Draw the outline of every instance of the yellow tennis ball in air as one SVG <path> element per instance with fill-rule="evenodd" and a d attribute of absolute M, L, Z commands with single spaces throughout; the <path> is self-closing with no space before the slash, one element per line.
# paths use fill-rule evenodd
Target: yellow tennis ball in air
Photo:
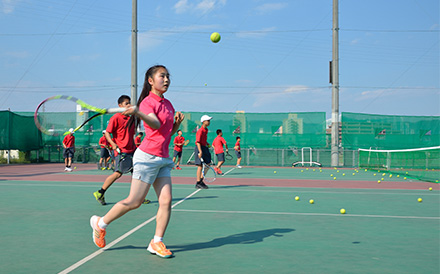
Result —
<path fill-rule="evenodd" d="M 418 198 L 418 202 L 422 202 L 423 201 L 422 198 Z"/>
<path fill-rule="evenodd" d="M 340 208 L 340 213 L 343 214 L 347 213 L 346 212 L 346 211 L 343 207 L 341 210 Z"/>
<path fill-rule="evenodd" d="M 314 204 L 314 200 L 312 199 L 310 199 L 309 202 L 310 204 Z"/>
<path fill-rule="evenodd" d="M 297 201 L 300 199 L 299 196 L 296 196 L 295 199 Z"/>
<path fill-rule="evenodd" d="M 219 33 L 217 32 L 213 32 L 210 37 L 211 41 L 214 43 L 218 43 L 221 39 L 221 37 Z"/>

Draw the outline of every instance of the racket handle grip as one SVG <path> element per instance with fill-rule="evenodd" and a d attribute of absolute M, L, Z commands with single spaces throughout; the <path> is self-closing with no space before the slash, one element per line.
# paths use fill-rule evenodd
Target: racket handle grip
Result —
<path fill-rule="evenodd" d="M 127 110 L 126 108 L 109 108 L 106 113 L 121 113 Z"/>

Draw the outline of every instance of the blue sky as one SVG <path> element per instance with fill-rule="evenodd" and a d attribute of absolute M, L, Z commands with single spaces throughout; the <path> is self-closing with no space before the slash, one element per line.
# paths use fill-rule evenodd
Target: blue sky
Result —
<path fill-rule="evenodd" d="M 289 1 L 245 0 L 164 0 L 160 1 L 138 1 L 138 83 L 140 92 L 145 71 L 152 65 L 165 64 L 172 75 L 172 85 L 166 95 L 172 102 L 177 110 L 186 111 L 230 112 L 239 110 L 249 112 L 294 112 L 323 111 L 331 118 L 331 87 L 329 83 L 329 62 L 332 58 L 332 0 L 293 0 Z M 130 94 L 131 68 L 131 1 L 97 0 L 0 0 L 0 110 L 33 111 L 41 100 L 56 94 L 72 95 L 97 106 L 112 107 L 121 94 Z M 339 0 L 340 50 L 340 112 L 354 112 L 397 115 L 440 115 L 439 56 L 439 0 L 371 0 L 367 1 Z M 209 40 L 210 34 L 215 31 L 223 36 L 216 45 Z"/>

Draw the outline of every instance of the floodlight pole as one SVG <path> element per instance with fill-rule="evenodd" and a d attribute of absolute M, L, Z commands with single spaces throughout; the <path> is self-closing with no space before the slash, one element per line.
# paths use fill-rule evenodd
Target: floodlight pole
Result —
<path fill-rule="evenodd" d="M 138 31 L 137 26 L 137 0 L 132 0 L 132 37 L 131 64 L 131 104 L 134 105 L 137 103 L 137 35 Z"/>
<path fill-rule="evenodd" d="M 336 168 L 339 164 L 339 35 L 338 12 L 338 0 L 333 0 L 333 26 L 332 30 L 333 34 L 333 44 L 331 73 L 332 87 L 332 113 L 331 136 L 331 166 Z"/>

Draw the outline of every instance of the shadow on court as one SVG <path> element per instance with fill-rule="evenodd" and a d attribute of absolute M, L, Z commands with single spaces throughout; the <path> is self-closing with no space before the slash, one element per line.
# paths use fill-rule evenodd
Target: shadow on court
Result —
<path fill-rule="evenodd" d="M 268 229 L 264 230 L 256 231 L 251 232 L 241 233 L 219 238 L 214 239 L 208 242 L 204 242 L 185 245 L 175 246 L 169 246 L 168 248 L 172 250 L 175 253 L 187 251 L 199 250 L 204 249 L 215 248 L 220 247 L 225 245 L 242 244 L 252 244 L 260 242 L 263 242 L 264 239 L 272 236 L 277 237 L 283 237 L 282 233 L 286 233 L 295 231 L 295 229 Z"/>
<path fill-rule="evenodd" d="M 217 199 L 220 197 L 216 196 L 205 196 L 203 197 L 192 197 L 185 199 L 188 201 L 192 200 L 209 199 Z M 152 200 L 148 198 L 146 198 L 150 200 L 150 203 L 144 205 L 142 206 L 146 206 L 154 204 L 158 204 L 158 201 L 156 200 Z M 177 202 L 182 200 L 185 198 L 174 198 L 173 197 L 172 202 Z M 105 205 L 110 206 L 115 204 L 118 202 L 107 202 L 107 204 Z M 157 199 L 157 197 L 155 195 L 153 199 Z"/>
<path fill-rule="evenodd" d="M 272 236 L 277 237 L 283 237 L 282 233 L 287 233 L 295 231 L 295 229 L 268 229 L 264 230 L 256 231 L 251 232 L 241 233 L 219 238 L 214 239 L 208 242 L 204 242 L 185 245 L 167 246 L 173 253 L 206 249 L 217 248 L 225 245 L 242 244 L 252 244 L 256 243 L 263 242 L 264 239 Z M 146 249 L 148 246 L 138 246 L 128 245 L 115 248 L 110 248 L 106 251 L 122 250 L 131 249 Z"/>

